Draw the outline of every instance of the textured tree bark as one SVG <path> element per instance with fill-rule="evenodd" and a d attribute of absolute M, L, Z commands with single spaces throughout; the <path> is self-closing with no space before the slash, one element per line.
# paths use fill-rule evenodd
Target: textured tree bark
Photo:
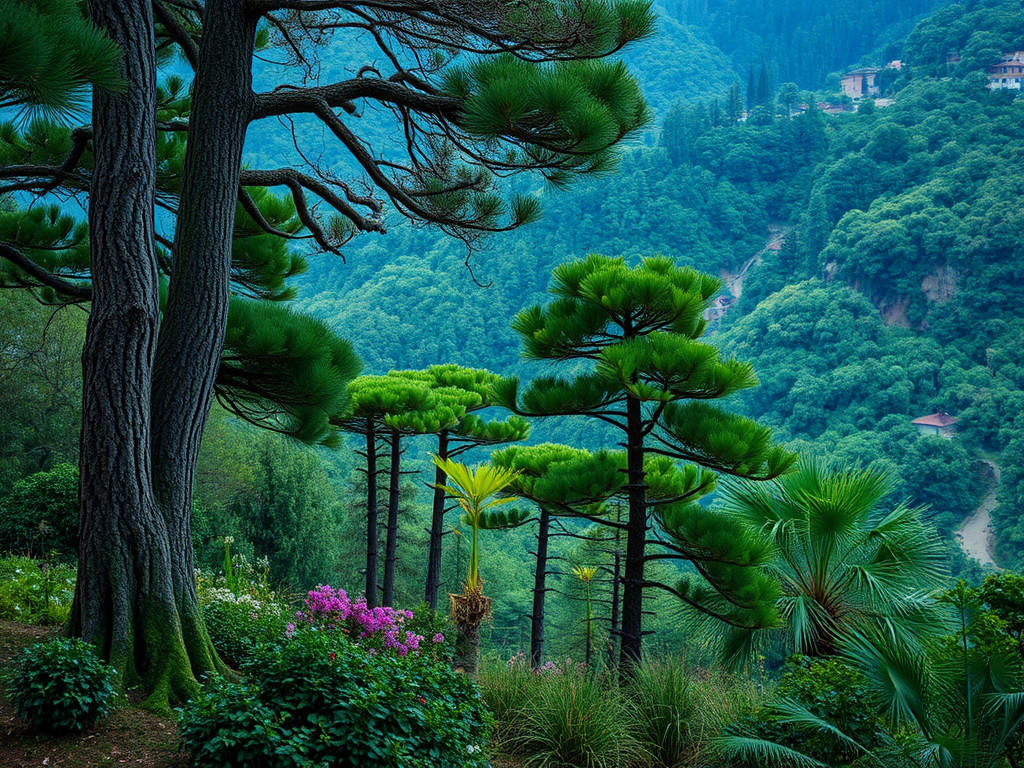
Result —
<path fill-rule="evenodd" d="M 175 596 L 194 673 L 203 674 L 221 666 L 199 613 L 195 584 L 191 526 L 193 479 L 205 422 L 209 411 L 227 323 L 232 242 L 243 145 L 254 102 L 251 84 L 251 60 L 255 42 L 256 18 L 246 12 L 245 4 L 224 0 L 209 0 L 205 6 L 203 36 L 192 94 L 191 114 L 173 253 L 173 271 L 157 346 L 152 397 L 153 431 L 154 493 L 169 530 Z"/>
<path fill-rule="evenodd" d="M 445 483 L 447 478 L 446 473 L 439 467 L 435 468 L 435 486 L 433 492 L 431 527 L 429 537 L 429 548 L 425 595 L 425 600 L 432 610 L 437 610 L 441 579 L 442 549 L 446 495 L 444 490 L 439 487 Z M 448 450 L 449 438 L 447 430 L 443 430 L 439 433 L 438 456 L 442 460 L 448 458 Z"/>
<path fill-rule="evenodd" d="M 531 617 L 531 647 L 530 660 L 532 669 L 537 669 L 541 666 L 544 641 L 544 627 L 546 591 L 546 576 L 550 522 L 550 512 L 542 508 L 538 526 L 535 579 L 533 591 L 533 607 Z"/>
<path fill-rule="evenodd" d="M 155 63 L 151 6 L 130 0 L 94 0 L 89 4 L 93 19 L 121 47 L 126 88 L 122 94 L 95 91 L 93 105 L 95 167 L 89 209 L 93 296 L 83 355 L 83 404 L 80 470 L 80 540 L 78 577 L 68 632 L 97 646 L 116 671 L 121 688 L 140 680 L 153 692 L 151 703 L 165 706 L 168 696 L 185 696 L 195 689 L 175 601 L 170 536 L 152 491 L 150 394 L 159 315 L 157 268 L 154 247 L 155 141 Z"/>
<path fill-rule="evenodd" d="M 623 675 L 630 677 L 642 658 L 642 630 L 645 548 L 648 527 L 643 462 L 642 414 L 640 400 L 627 395 L 627 460 L 629 509 L 628 513 L 626 551 L 624 568 L 620 656 L 620 669 Z"/>
<path fill-rule="evenodd" d="M 400 485 L 401 437 L 397 430 L 393 430 L 390 437 L 391 449 L 389 476 L 389 496 L 383 584 L 383 606 L 394 606 L 395 571 L 397 562 L 397 536 L 400 493 Z"/>
<path fill-rule="evenodd" d="M 366 444 L 367 468 L 367 540 L 366 563 L 365 598 L 368 607 L 372 608 L 377 606 L 378 573 L 378 519 L 377 490 L 377 477 L 376 432 L 372 417 L 367 419 Z"/>

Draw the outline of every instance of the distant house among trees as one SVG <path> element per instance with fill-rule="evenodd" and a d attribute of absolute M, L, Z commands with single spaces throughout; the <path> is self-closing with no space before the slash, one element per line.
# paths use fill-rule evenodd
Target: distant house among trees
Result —
<path fill-rule="evenodd" d="M 939 412 L 915 419 L 912 424 L 916 425 L 921 435 L 934 435 L 949 438 L 951 438 L 955 432 L 956 426 L 958 419 L 944 412 Z"/>
<path fill-rule="evenodd" d="M 1003 54 L 999 62 L 988 67 L 987 72 L 989 81 L 988 88 L 992 90 L 1000 90 L 1004 89 L 1021 90 L 1024 82 L 1024 50 Z"/>
<path fill-rule="evenodd" d="M 879 94 L 879 89 L 876 83 L 876 78 L 881 69 L 870 67 L 856 69 L 846 73 L 842 76 L 841 83 L 843 93 L 854 99 L 859 99 L 865 96 Z"/>

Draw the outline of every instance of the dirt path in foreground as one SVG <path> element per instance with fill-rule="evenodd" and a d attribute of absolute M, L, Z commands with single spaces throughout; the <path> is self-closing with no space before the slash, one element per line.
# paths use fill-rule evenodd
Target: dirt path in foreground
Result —
<path fill-rule="evenodd" d="M 1000 476 L 1000 468 L 993 462 L 984 460 L 992 472 L 992 479 L 987 493 L 980 504 L 956 533 L 956 538 L 962 548 L 968 556 L 978 560 L 982 566 L 989 565 L 998 567 L 991 554 L 990 540 L 992 532 L 990 514 L 997 504 L 997 493 Z"/>

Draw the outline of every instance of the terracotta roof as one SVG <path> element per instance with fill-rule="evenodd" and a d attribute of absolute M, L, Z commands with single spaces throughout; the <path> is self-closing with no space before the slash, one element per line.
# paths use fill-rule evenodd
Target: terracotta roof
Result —
<path fill-rule="evenodd" d="M 939 427 L 947 427 L 957 423 L 958 419 L 944 412 L 940 412 L 918 418 L 912 421 L 912 424 Z"/>

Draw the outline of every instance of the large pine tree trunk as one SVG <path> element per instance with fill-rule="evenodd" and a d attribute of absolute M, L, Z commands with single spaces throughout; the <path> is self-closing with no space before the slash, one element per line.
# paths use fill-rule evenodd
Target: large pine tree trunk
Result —
<path fill-rule="evenodd" d="M 243 144 L 254 101 L 251 85 L 251 59 L 255 42 L 256 19 L 245 12 L 243 4 L 225 0 L 210 0 L 205 6 L 203 35 L 194 85 L 167 305 L 162 321 L 156 355 L 152 398 L 154 483 L 155 496 L 168 525 L 176 600 L 193 669 L 200 675 L 220 666 L 199 612 L 195 583 L 191 523 L 194 473 L 222 350 L 227 323 L 232 244 Z"/>
<path fill-rule="evenodd" d="M 444 521 L 446 494 L 441 486 L 448 480 L 446 474 L 440 467 L 436 467 L 433 493 L 431 527 L 429 537 L 429 548 L 425 595 L 425 600 L 432 610 L 437 610 L 441 579 L 442 549 L 442 541 L 444 533 Z M 447 430 L 443 430 L 439 433 L 438 456 L 442 460 L 448 458 L 448 446 L 449 438 Z"/>
<path fill-rule="evenodd" d="M 541 664 L 543 652 L 547 565 L 550 522 L 550 512 L 542 508 L 538 526 L 535 580 L 533 592 L 533 607 L 531 617 L 531 644 L 530 661 L 532 669 L 538 669 Z"/>
<path fill-rule="evenodd" d="M 97 646 L 118 674 L 121 687 L 141 680 L 153 693 L 153 704 L 193 692 L 196 684 L 190 668 L 174 594 L 171 537 L 152 490 L 150 394 L 159 315 L 157 268 L 154 247 L 155 141 L 155 63 L 151 6 L 130 0 L 93 0 L 89 6 L 94 20 L 122 48 L 126 89 L 118 94 L 96 90 L 93 103 L 94 182 L 90 191 L 91 264 L 93 295 L 83 357 L 83 406 L 81 439 L 80 530 L 78 578 L 68 631 Z"/>
<path fill-rule="evenodd" d="M 392 430 L 390 439 L 391 443 L 391 454 L 389 472 L 389 496 L 383 584 L 383 605 L 393 607 L 394 603 L 395 581 L 395 574 L 397 562 L 397 546 L 398 520 L 400 497 L 400 483 L 401 437 L 397 430 Z"/>
<path fill-rule="evenodd" d="M 641 402 L 637 399 L 628 395 L 627 404 L 627 460 L 629 509 L 628 513 L 626 551 L 624 569 L 621 627 L 620 669 L 628 678 L 641 660 L 645 549 L 648 526 L 643 464 L 643 440 Z"/>

